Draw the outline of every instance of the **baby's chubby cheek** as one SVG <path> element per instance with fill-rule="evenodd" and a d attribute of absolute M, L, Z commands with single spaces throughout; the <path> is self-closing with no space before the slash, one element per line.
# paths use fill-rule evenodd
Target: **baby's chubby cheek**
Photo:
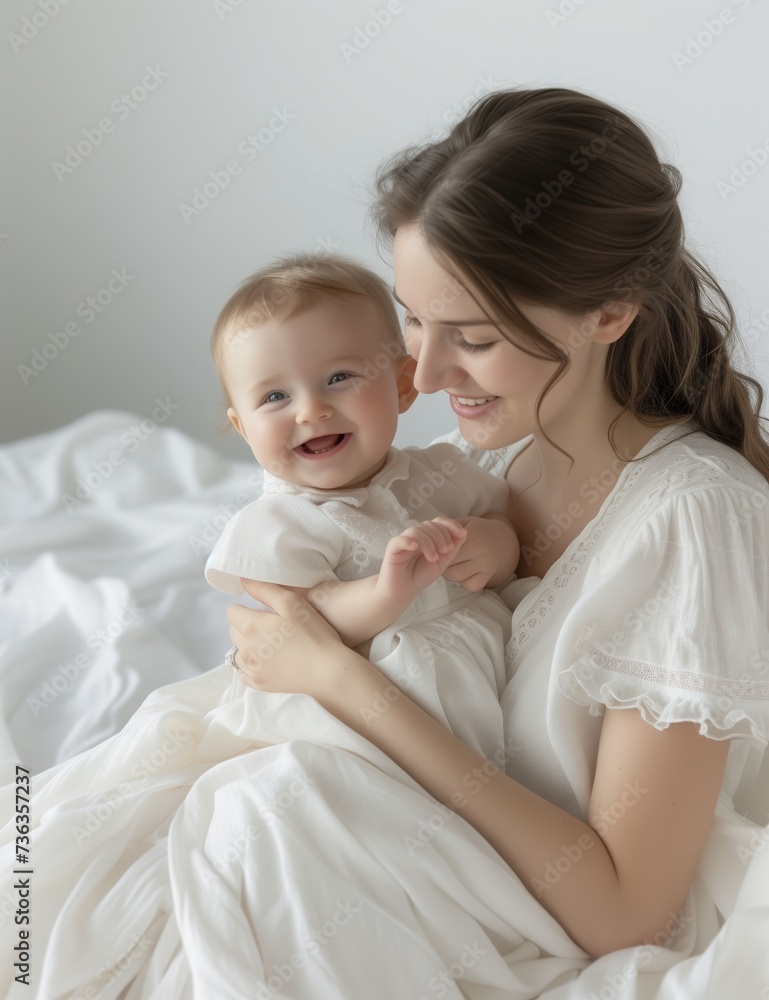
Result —
<path fill-rule="evenodd" d="M 367 418 L 378 414 L 381 420 L 393 417 L 397 420 L 398 412 L 398 388 L 394 372 L 389 368 L 382 371 L 376 370 L 368 373 L 366 377 L 360 379 L 355 388 L 352 406 L 357 413 L 365 414 Z"/>

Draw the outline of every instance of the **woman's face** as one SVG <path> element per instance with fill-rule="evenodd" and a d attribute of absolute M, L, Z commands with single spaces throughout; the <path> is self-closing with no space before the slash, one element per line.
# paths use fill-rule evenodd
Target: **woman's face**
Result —
<path fill-rule="evenodd" d="M 537 395 L 558 366 L 557 362 L 535 358 L 507 340 L 488 319 L 469 292 L 470 282 L 459 283 L 435 258 L 416 225 L 399 228 L 394 240 L 395 295 L 406 309 L 405 335 L 409 353 L 418 361 L 414 377 L 415 388 L 424 393 L 447 392 L 464 438 L 479 447 L 493 449 L 518 441 L 538 430 L 535 414 Z M 585 406 L 584 395 L 603 392 L 604 355 L 608 345 L 593 343 L 592 338 L 601 311 L 587 316 L 571 315 L 536 304 L 516 302 L 525 317 L 568 352 L 571 369 L 548 393 L 540 410 L 540 423 L 549 432 L 572 420 L 575 412 Z M 480 303 L 484 297 L 474 292 Z"/>

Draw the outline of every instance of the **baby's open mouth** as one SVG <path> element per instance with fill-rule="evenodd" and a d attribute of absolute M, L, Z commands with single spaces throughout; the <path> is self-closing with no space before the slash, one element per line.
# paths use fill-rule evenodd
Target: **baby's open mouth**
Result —
<path fill-rule="evenodd" d="M 305 454 L 318 455 L 325 454 L 334 450 L 342 445 L 350 435 L 346 434 L 333 434 L 313 438 L 299 446 L 295 450 Z"/>

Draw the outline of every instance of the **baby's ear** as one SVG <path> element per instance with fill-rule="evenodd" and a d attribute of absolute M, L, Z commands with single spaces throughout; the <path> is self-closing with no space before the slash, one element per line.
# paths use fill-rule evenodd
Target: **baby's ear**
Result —
<path fill-rule="evenodd" d="M 408 355 L 396 361 L 399 371 L 397 379 L 398 395 L 398 413 L 404 413 L 409 409 L 418 395 L 418 392 L 414 386 L 413 378 L 416 367 L 416 362 L 414 358 Z"/>
<path fill-rule="evenodd" d="M 227 411 L 227 416 L 234 428 L 240 435 L 245 437 L 241 422 L 234 408 L 230 407 Z"/>

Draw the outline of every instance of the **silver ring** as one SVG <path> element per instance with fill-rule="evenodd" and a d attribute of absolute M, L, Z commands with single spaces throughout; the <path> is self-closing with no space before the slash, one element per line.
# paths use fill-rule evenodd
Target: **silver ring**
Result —
<path fill-rule="evenodd" d="M 239 671 L 240 669 L 234 660 L 235 655 L 237 652 L 237 646 L 233 645 L 227 652 L 225 655 L 225 664 L 229 666 L 234 668 Z"/>

